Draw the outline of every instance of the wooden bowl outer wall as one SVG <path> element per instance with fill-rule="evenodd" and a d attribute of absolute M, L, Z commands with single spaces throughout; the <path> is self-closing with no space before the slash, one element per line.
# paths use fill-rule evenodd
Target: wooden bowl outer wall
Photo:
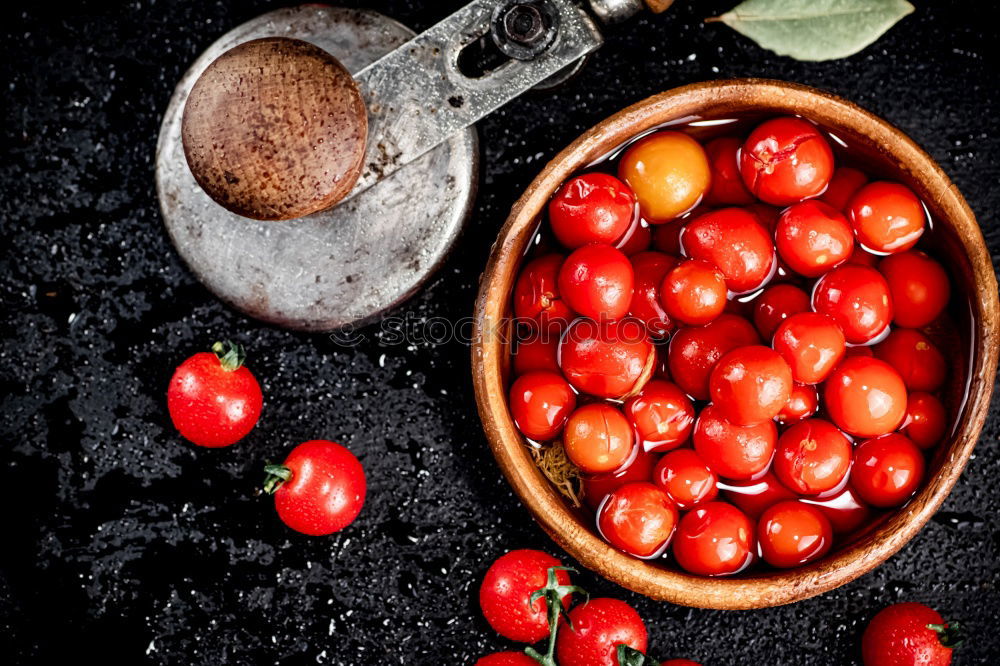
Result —
<path fill-rule="evenodd" d="M 504 476 L 543 529 L 565 550 L 587 568 L 627 588 L 650 597 L 687 606 L 720 609 L 754 609 L 796 602 L 840 586 L 872 570 L 905 545 L 926 523 L 947 496 L 968 460 L 988 412 L 1000 348 L 1000 314 L 996 277 L 980 228 L 968 204 L 940 167 L 906 135 L 882 119 L 839 97 L 798 84 L 762 79 L 712 81 L 675 88 L 632 105 L 591 128 L 550 161 L 515 204 L 497 239 L 482 277 L 476 304 L 472 356 L 473 378 L 480 415 L 490 446 Z M 860 141 L 897 169 L 927 205 L 935 219 L 949 226 L 943 251 L 950 258 L 964 252 L 968 262 L 951 262 L 950 272 L 968 291 L 974 327 L 967 401 L 953 434 L 930 466 L 935 475 L 905 507 L 893 513 L 865 537 L 815 563 L 792 570 L 726 578 L 706 578 L 672 570 L 621 553 L 605 542 L 573 512 L 535 465 L 508 413 L 505 383 L 508 349 L 501 339 L 509 313 L 512 285 L 540 215 L 551 195 L 565 179 L 643 131 L 671 121 L 694 116 L 717 117 L 746 112 L 802 115 L 818 122 L 848 141 Z"/>

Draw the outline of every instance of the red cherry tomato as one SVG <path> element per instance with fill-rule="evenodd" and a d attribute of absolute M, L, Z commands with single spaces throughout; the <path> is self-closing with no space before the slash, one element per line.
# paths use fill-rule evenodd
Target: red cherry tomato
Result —
<path fill-rule="evenodd" d="M 789 490 L 779 482 L 772 472 L 768 472 L 758 479 L 750 481 L 734 482 L 728 481 L 721 485 L 727 499 L 750 517 L 757 518 L 764 510 L 780 501 L 790 499 L 796 499 L 796 494 Z"/>
<path fill-rule="evenodd" d="M 668 364 L 671 376 L 676 384 L 689 395 L 698 400 L 707 400 L 709 396 L 709 378 L 712 370 L 723 355 L 736 348 L 751 345 L 758 344 L 760 340 L 754 327 L 747 320 L 731 314 L 723 314 L 706 326 L 695 328 L 682 328 L 675 333 L 670 343 L 668 353 Z"/>
<path fill-rule="evenodd" d="M 244 353 L 240 345 L 227 342 L 214 344 L 212 353 L 206 352 L 196 353 L 177 367 L 170 381 L 167 392 L 167 407 L 174 426 L 184 438 L 199 446 L 214 448 L 229 446 L 246 436 L 257 423 L 262 409 L 262 392 L 254 376 L 243 364 Z"/>
<path fill-rule="evenodd" d="M 907 414 L 899 432 L 905 435 L 916 445 L 922 449 L 929 449 L 941 441 L 945 434 L 947 426 L 947 417 L 945 409 L 940 400 L 933 395 L 922 392 L 912 392 L 908 395 L 907 404 Z"/>
<path fill-rule="evenodd" d="M 623 601 L 609 598 L 595 598 L 584 604 L 578 605 L 569 612 L 569 623 L 558 634 L 556 652 L 557 663 L 575 666 L 618 666 L 617 646 L 623 644 L 644 653 L 647 647 L 647 630 L 641 618 L 633 608 Z"/>
<path fill-rule="evenodd" d="M 514 311 L 516 319 L 528 323 L 534 329 L 541 329 L 547 331 L 561 331 L 574 317 L 572 310 L 561 297 L 557 281 L 558 272 L 563 263 L 564 256 L 556 254 L 550 254 L 534 259 L 524 266 L 515 284 L 514 293 Z"/>
<path fill-rule="evenodd" d="M 538 666 L 538 662 L 523 652 L 506 651 L 485 656 L 476 661 L 475 666 Z"/>
<path fill-rule="evenodd" d="M 952 659 L 952 644 L 954 640 L 954 631 L 939 613 L 922 604 L 906 602 L 891 605 L 877 613 L 866 628 L 862 638 L 862 655 L 864 666 L 950 666 Z"/>
<path fill-rule="evenodd" d="M 685 226 L 681 235 L 681 244 L 686 256 L 704 261 L 719 268 L 725 277 L 728 289 L 737 294 L 756 290 L 772 276 L 775 265 L 775 250 L 770 234 L 761 225 L 755 215 L 742 208 L 727 208 L 709 212 L 694 219 Z"/>
<path fill-rule="evenodd" d="M 798 383 L 794 383 L 788 400 L 777 416 L 779 423 L 787 425 L 799 422 L 815 414 L 818 410 L 819 399 L 817 390 L 815 386 Z"/>
<path fill-rule="evenodd" d="M 656 484 L 663 489 L 680 509 L 687 510 L 699 504 L 714 500 L 718 494 L 718 479 L 716 475 L 694 450 L 688 449 L 679 449 L 666 453 L 656 465 L 653 478 Z"/>
<path fill-rule="evenodd" d="M 833 154 L 828 142 L 814 125 L 803 119 L 794 117 L 781 117 L 766 121 L 751 132 L 740 151 L 740 168 L 743 179 L 749 190 L 766 203 L 781 206 L 785 206 L 819 195 L 827 188 L 833 173 Z"/>
<path fill-rule="evenodd" d="M 552 230 L 558 241 L 569 249 L 575 249 L 591 243 L 614 244 L 629 229 L 636 214 L 635 196 L 627 185 L 610 174 L 595 172 L 573 177 L 563 185 L 549 204 L 549 217 Z"/>
<path fill-rule="evenodd" d="M 746 187 L 741 177 L 737 158 L 741 143 L 740 139 L 733 137 L 720 137 L 709 142 L 705 146 L 705 151 L 708 158 L 711 170 L 711 185 L 704 200 L 710 205 L 716 206 L 729 205 L 742 205 L 751 203 L 755 200 Z"/>
<path fill-rule="evenodd" d="M 850 346 L 846 348 L 844 358 L 859 357 L 873 358 L 874 354 L 871 347 L 867 346 Z"/>
<path fill-rule="evenodd" d="M 792 388 L 792 372 L 787 362 L 775 350 L 759 345 L 737 348 L 723 356 L 713 369 L 710 378 L 710 393 L 712 400 L 730 422 L 736 425 L 752 425 L 774 419 L 787 402 Z"/>
<path fill-rule="evenodd" d="M 549 632 L 545 600 L 539 598 L 533 603 L 529 600 L 533 592 L 546 586 L 549 568 L 561 566 L 560 561 L 544 552 L 528 549 L 512 550 L 500 557 L 490 566 L 485 575 L 479 591 L 479 601 L 482 612 L 487 621 L 496 632 L 508 639 L 528 643 L 535 643 L 548 636 Z M 561 585 L 571 585 L 568 571 L 560 570 L 556 572 L 556 580 Z M 562 597 L 563 607 L 569 608 L 572 595 L 568 594 Z"/>
<path fill-rule="evenodd" d="M 781 322 L 796 313 L 809 311 L 811 306 L 809 294 L 797 287 L 789 284 L 777 284 L 766 288 L 754 301 L 753 320 L 763 339 L 770 341 Z"/>
<path fill-rule="evenodd" d="M 789 364 L 794 381 L 806 384 L 817 384 L 823 382 L 844 357 L 846 347 L 844 334 L 832 318 L 826 315 L 812 312 L 803 312 L 791 316 L 779 326 L 774 336 L 773 348 Z"/>
<path fill-rule="evenodd" d="M 678 221 L 666 224 L 656 225 L 653 230 L 653 246 L 655 250 L 662 252 L 671 256 L 677 257 L 681 255 L 680 236 L 684 228 L 683 220 Z"/>
<path fill-rule="evenodd" d="M 604 498 L 613 491 L 627 483 L 643 481 L 648 482 L 652 481 L 654 469 L 658 456 L 644 451 L 641 447 L 637 447 L 635 458 L 623 468 L 607 474 L 582 476 L 581 480 L 583 488 L 583 498 L 587 505 L 596 512 Z"/>
<path fill-rule="evenodd" d="M 721 477 L 736 480 L 749 480 L 764 471 L 771 462 L 777 439 L 777 428 L 772 420 L 749 426 L 734 425 L 723 417 L 717 405 L 710 404 L 701 411 L 695 425 L 693 440 L 695 450 L 710 468 Z"/>
<path fill-rule="evenodd" d="M 572 309 L 587 317 L 600 321 L 620 319 L 627 314 L 632 298 L 634 283 L 634 276 L 631 263 L 622 252 L 609 245 L 593 244 L 579 248 L 569 255 L 558 272 L 559 292 Z"/>
<path fill-rule="evenodd" d="M 817 495 L 834 489 L 844 480 L 851 465 L 852 443 L 845 434 L 828 421 L 821 419 L 810 419 L 789 427 L 779 438 L 773 468 L 775 475 L 787 487 L 803 495 Z"/>
<path fill-rule="evenodd" d="M 692 209 L 700 202 L 710 185 L 711 174 L 707 158 L 701 144 L 686 134 L 675 131 L 661 131 L 645 136 L 629 146 L 619 162 L 618 176 L 631 186 L 638 200 L 643 217 L 650 223 L 657 224 L 669 221 Z"/>
<path fill-rule="evenodd" d="M 827 204 L 815 199 L 791 205 L 782 212 L 775 231 L 775 243 L 779 255 L 792 270 L 807 277 L 816 277 L 845 262 L 854 250 L 854 238 L 851 228 L 846 219 L 838 210 Z"/>
<path fill-rule="evenodd" d="M 654 347 L 647 337 L 645 327 L 635 320 L 624 320 L 602 324 L 586 319 L 577 319 L 567 330 L 559 345 L 559 362 L 563 373 L 572 385 L 580 391 L 604 398 L 623 398 L 640 391 L 652 373 L 656 359 Z"/>
<path fill-rule="evenodd" d="M 697 260 L 684 260 L 667 273 L 660 288 L 660 299 L 664 309 L 670 318 L 691 325 L 702 325 L 710 322 L 721 315 L 726 305 L 727 291 L 725 279 L 722 273 L 712 265 L 706 262 Z"/>
<path fill-rule="evenodd" d="M 881 261 L 879 269 L 886 279 L 895 309 L 893 320 L 898 326 L 909 328 L 921 328 L 928 325 L 940 316 L 949 300 L 951 289 L 949 279 L 941 264 L 919 251 L 912 250 L 891 255 Z"/>
<path fill-rule="evenodd" d="M 935 391 L 943 385 L 947 372 L 947 364 L 944 356 L 928 337 L 919 331 L 911 329 L 897 328 L 890 332 L 886 339 L 874 347 L 875 357 L 884 361 L 897 370 L 908 390 L 930 392 Z"/>
<path fill-rule="evenodd" d="M 565 429 L 563 440 L 566 454 L 573 463 L 587 474 L 599 474 L 612 472 L 622 467 L 633 454 L 634 440 L 634 432 L 632 426 L 619 410 L 607 404 L 601 403 L 592 403 L 579 408 L 570 416 Z"/>
<path fill-rule="evenodd" d="M 526 437 L 538 441 L 548 441 L 559 435 L 569 416 L 576 406 L 576 395 L 570 386 L 560 374 L 548 371 L 536 371 L 518 377 L 512 385 L 510 392 L 510 409 L 515 425 Z"/>
<path fill-rule="evenodd" d="M 851 264 L 846 264 L 828 272 L 816 283 L 812 296 L 813 310 L 830 316 L 840 327 L 848 343 L 865 344 L 876 339 L 886 331 L 893 316 L 893 306 L 887 283 L 878 271 L 872 268 Z"/>
<path fill-rule="evenodd" d="M 852 488 L 849 486 L 841 492 L 831 497 L 822 499 L 810 498 L 802 498 L 802 501 L 815 506 L 828 518 L 835 534 L 849 534 L 869 522 L 871 512 Z"/>
<path fill-rule="evenodd" d="M 912 496 L 923 478 L 925 467 L 924 459 L 919 449 L 906 436 L 896 433 L 893 433 L 864 441 L 855 448 L 851 479 L 852 485 L 862 499 L 873 506 L 885 508 L 901 505 Z"/>
<path fill-rule="evenodd" d="M 715 501 L 697 507 L 684 515 L 679 522 L 673 541 L 672 551 L 679 565 L 688 572 L 701 575 L 714 576 L 733 574 L 745 568 L 752 561 L 754 544 L 754 526 L 745 514 L 731 504 Z"/>
<path fill-rule="evenodd" d="M 867 184 L 855 193 L 849 201 L 846 212 L 859 242 L 868 250 L 885 254 L 905 251 L 913 247 L 925 231 L 926 213 L 921 202 L 909 188 L 896 183 L 878 181 Z"/>
<path fill-rule="evenodd" d="M 787 568 L 804 564 L 820 558 L 828 552 L 832 544 L 832 529 L 829 521 L 819 509 L 799 501 L 792 500 L 777 503 L 764 511 L 758 523 L 757 536 L 762 557 L 774 567 Z"/>
<path fill-rule="evenodd" d="M 833 422 L 841 429 L 850 434 L 862 437 L 876 437 L 896 430 L 905 418 L 907 400 L 905 386 L 899 375 L 891 366 L 880 360 L 863 356 L 854 356 L 844 360 L 832 373 L 824 386 L 824 404 Z"/>
<path fill-rule="evenodd" d="M 744 209 L 753 214 L 757 217 L 758 221 L 769 233 L 773 235 L 775 229 L 782 209 L 759 202 L 755 202 L 744 206 Z"/>
<path fill-rule="evenodd" d="M 854 249 L 846 263 L 870 267 L 874 268 L 878 266 L 880 259 L 883 259 L 878 255 L 872 254 L 856 243 Z"/>
<path fill-rule="evenodd" d="M 844 211 L 850 199 L 868 180 L 867 174 L 850 167 L 839 167 L 834 172 L 826 191 L 819 198 L 823 201 L 839 211 Z"/>
<path fill-rule="evenodd" d="M 630 315 L 644 322 L 652 335 L 659 337 L 666 335 L 674 326 L 660 302 L 660 289 L 665 276 L 677 263 L 676 259 L 662 253 L 649 251 L 639 253 L 631 257 L 635 281 L 634 289 L 629 311 Z"/>
<path fill-rule="evenodd" d="M 525 340 L 519 341 L 513 355 L 513 368 L 515 374 L 520 375 L 535 371 L 543 370 L 553 372 L 560 372 L 557 357 L 559 338 L 554 336 L 549 336 L 543 333 L 538 333 L 527 336 Z"/>
<path fill-rule="evenodd" d="M 264 490 L 273 494 L 278 515 L 287 526 L 301 533 L 314 536 L 327 535 L 345 528 L 355 520 L 363 506 L 366 493 L 366 480 L 362 465 L 348 449 L 334 442 L 323 440 L 312 440 L 300 444 L 291 451 L 282 465 L 266 467 L 269 477 Z"/>
<path fill-rule="evenodd" d="M 695 416 L 695 409 L 689 398 L 674 384 L 661 380 L 651 380 L 640 392 L 625 403 L 624 410 L 635 429 L 645 450 L 653 452 L 666 451 L 677 447 L 686 442 L 692 432 Z"/>
<path fill-rule="evenodd" d="M 613 245 L 630 258 L 636 254 L 649 250 L 652 244 L 653 238 L 653 233 L 651 228 L 638 214 L 632 224 L 622 237 Z"/>
<path fill-rule="evenodd" d="M 600 508 L 597 515 L 597 523 L 600 534 L 615 547 L 638 558 L 651 558 L 660 556 L 665 550 L 674 531 L 679 516 L 677 508 L 665 492 L 653 484 L 645 482 L 624 484 L 610 494 Z"/>

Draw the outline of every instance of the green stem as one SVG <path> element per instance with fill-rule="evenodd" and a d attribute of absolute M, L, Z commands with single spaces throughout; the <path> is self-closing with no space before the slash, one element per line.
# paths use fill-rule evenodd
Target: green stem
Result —
<path fill-rule="evenodd" d="M 547 581 L 545 586 L 533 592 L 530 598 L 530 603 L 534 604 L 539 598 L 544 598 L 546 602 L 548 624 L 550 632 L 546 652 L 544 656 L 532 647 L 526 647 L 523 652 L 543 666 L 557 666 L 555 658 L 556 641 L 560 623 L 560 616 L 565 616 L 567 624 L 572 627 L 562 602 L 562 598 L 568 594 L 577 593 L 589 597 L 588 593 L 577 585 L 559 585 L 557 578 L 557 571 L 566 571 L 577 573 L 575 569 L 559 566 L 548 568 Z"/>
<path fill-rule="evenodd" d="M 215 353 L 224 369 L 228 371 L 234 371 L 243 365 L 246 355 L 243 346 L 229 340 L 221 342 L 215 342 L 210 349 Z"/>
<path fill-rule="evenodd" d="M 936 632 L 940 643 L 945 647 L 954 649 L 959 647 L 963 644 L 965 637 L 959 622 L 946 622 L 942 624 L 927 624 L 926 627 Z"/>
<path fill-rule="evenodd" d="M 291 479 L 293 475 L 292 470 L 284 465 L 267 464 L 264 469 L 266 476 L 263 487 L 264 492 L 268 494 L 273 494 L 284 483 Z"/>

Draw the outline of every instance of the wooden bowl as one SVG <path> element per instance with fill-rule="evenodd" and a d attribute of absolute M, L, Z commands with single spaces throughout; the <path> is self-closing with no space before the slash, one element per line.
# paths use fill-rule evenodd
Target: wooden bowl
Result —
<path fill-rule="evenodd" d="M 543 529 L 577 561 L 610 580 L 649 597 L 689 606 L 722 609 L 762 608 L 795 602 L 843 585 L 878 566 L 911 539 L 941 505 L 966 464 L 988 412 L 1000 347 L 1000 315 L 996 277 L 979 226 L 967 203 L 939 166 L 900 130 L 854 104 L 827 93 L 799 85 L 769 80 L 748 79 L 707 82 L 676 88 L 630 106 L 587 131 L 553 159 L 534 180 L 513 207 L 488 260 L 476 303 L 472 361 L 475 390 L 484 429 L 501 471 Z M 639 134 L 673 120 L 724 118 L 746 113 L 772 115 L 801 114 L 866 152 L 921 196 L 939 227 L 935 232 L 935 250 L 950 270 L 955 295 L 965 295 L 969 306 L 966 338 L 961 353 L 968 389 L 952 406 L 955 428 L 939 447 L 929 467 L 929 479 L 907 506 L 886 515 L 854 541 L 813 564 L 790 570 L 747 574 L 723 578 L 699 577 L 627 555 L 606 544 L 594 531 L 592 517 L 572 508 L 539 471 L 511 418 L 507 405 L 509 348 L 504 335 L 510 314 L 512 286 L 546 203 L 565 179 Z M 963 382 L 958 380 L 956 394 L 962 395 Z"/>

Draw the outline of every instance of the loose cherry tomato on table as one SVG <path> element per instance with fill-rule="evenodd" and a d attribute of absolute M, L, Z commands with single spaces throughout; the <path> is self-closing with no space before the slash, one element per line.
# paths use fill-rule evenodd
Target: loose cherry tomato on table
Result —
<path fill-rule="evenodd" d="M 787 362 L 775 350 L 759 345 L 734 349 L 723 356 L 712 370 L 710 377 L 710 394 L 713 402 L 733 425 L 749 426 L 774 419 L 787 402 L 792 388 L 792 372 Z"/>
<path fill-rule="evenodd" d="M 656 465 L 654 472 L 654 482 L 667 493 L 670 498 L 681 510 L 688 510 L 701 503 L 714 500 L 718 496 L 717 476 L 695 451 L 688 449 L 677 449 L 664 455 Z"/>
<path fill-rule="evenodd" d="M 790 366 L 794 381 L 805 384 L 817 384 L 824 381 L 843 358 L 846 350 L 846 343 L 844 333 L 831 317 L 820 313 L 802 312 L 791 316 L 780 325 L 775 333 L 772 345 L 774 349 Z"/>
<path fill-rule="evenodd" d="M 738 153 L 742 143 L 740 139 L 735 137 L 720 137 L 709 142 L 705 146 L 705 150 L 711 169 L 711 185 L 705 197 L 706 203 L 713 206 L 750 204 L 754 201 L 753 195 L 748 191 L 741 177 L 738 162 Z"/>
<path fill-rule="evenodd" d="M 851 228 L 846 219 L 838 210 L 827 204 L 816 200 L 810 200 L 791 205 L 781 213 L 775 232 L 775 245 L 780 256 L 793 271 L 807 277 L 817 277 L 848 260 L 854 249 L 854 237 Z"/>
<path fill-rule="evenodd" d="M 687 441 L 692 431 L 695 418 L 695 409 L 689 398 L 675 385 L 666 381 L 653 379 L 640 392 L 625 403 L 624 411 L 634 427 L 645 450 L 653 452 L 666 451 L 677 447 Z"/>
<path fill-rule="evenodd" d="M 569 612 L 569 622 L 558 634 L 556 646 L 556 663 L 577 666 L 618 666 L 617 646 L 623 644 L 644 653 L 647 647 L 647 630 L 641 618 L 633 608 L 623 601 L 609 598 L 595 598 L 584 604 L 578 605 Z"/>
<path fill-rule="evenodd" d="M 212 352 L 196 353 L 178 366 L 170 381 L 167 392 L 167 405 L 172 422 L 182 436 L 198 446 L 213 448 L 229 446 L 246 436 L 258 422 L 262 407 L 262 391 L 252 373 L 243 365 L 245 354 L 241 345 L 227 341 L 212 345 Z"/>
<path fill-rule="evenodd" d="M 809 419 L 787 429 L 779 438 L 773 469 L 776 476 L 785 486 L 803 495 L 817 495 L 834 489 L 844 480 L 851 465 L 852 443 L 845 434 L 831 423 L 822 419 Z"/>
<path fill-rule="evenodd" d="M 832 529 L 829 521 L 818 508 L 796 500 L 778 502 L 764 511 L 758 522 L 757 537 L 763 559 L 774 567 L 787 568 L 805 564 L 820 558 L 828 552 L 832 544 Z"/>
<path fill-rule="evenodd" d="M 576 408 L 576 395 L 561 374 L 549 371 L 534 371 L 518 377 L 511 386 L 510 395 L 510 408 L 515 425 L 526 437 L 538 441 L 548 441 L 558 436 L 571 413 Z"/>
<path fill-rule="evenodd" d="M 736 348 L 757 344 L 761 341 L 755 329 L 746 319 L 730 314 L 724 313 L 707 325 L 700 327 L 681 328 L 672 337 L 668 352 L 668 365 L 672 379 L 680 388 L 697 400 L 709 400 L 709 379 L 712 370 L 723 355 Z"/>
<path fill-rule="evenodd" d="M 554 335 L 547 335 L 543 332 L 536 331 L 518 342 L 513 355 L 513 367 L 515 375 L 522 375 L 530 372 L 543 370 L 553 372 L 560 372 L 557 358 L 559 338 Z"/>
<path fill-rule="evenodd" d="M 679 565 L 690 573 L 709 576 L 730 575 L 743 569 L 752 562 L 754 545 L 754 526 L 744 513 L 730 504 L 716 501 L 700 505 L 682 516 L 674 536 L 672 551 Z"/>
<path fill-rule="evenodd" d="M 659 457 L 637 446 L 634 459 L 623 468 L 606 474 L 594 475 L 582 475 L 581 482 L 583 490 L 584 500 L 590 508 L 596 511 L 605 497 L 613 491 L 627 483 L 636 482 L 652 482 L 654 473 L 654 468 Z"/>
<path fill-rule="evenodd" d="M 824 404 L 833 422 L 842 430 L 852 435 L 863 437 L 876 437 L 896 430 L 901 424 L 906 414 L 907 396 L 905 386 L 897 371 L 885 362 L 864 356 L 853 356 L 844 360 L 831 374 L 824 386 Z"/>
<path fill-rule="evenodd" d="M 924 476 L 925 465 L 922 453 L 907 437 L 897 433 L 893 433 L 866 440 L 857 446 L 854 453 L 854 464 L 852 468 L 851 481 L 853 487 L 864 501 L 874 506 L 883 508 L 900 506 L 913 495 Z"/>
<path fill-rule="evenodd" d="M 529 323 L 533 329 L 551 332 L 563 330 L 574 317 L 573 312 L 561 296 L 558 285 L 558 272 L 564 261 L 564 256 L 557 254 L 548 254 L 532 260 L 525 265 L 516 281 L 513 294 L 515 317 L 520 321 Z"/>
<path fill-rule="evenodd" d="M 362 465 L 348 449 L 334 442 L 325 440 L 310 440 L 295 447 L 281 465 L 269 465 L 264 468 L 268 475 L 264 487 L 265 492 L 273 494 L 278 515 L 287 526 L 301 533 L 313 536 L 327 535 L 343 529 L 355 520 L 363 506 L 366 493 L 366 480 Z"/>
<path fill-rule="evenodd" d="M 905 435 L 916 445 L 922 449 L 928 449 L 939 443 L 945 434 L 947 426 L 947 417 L 945 409 L 940 400 L 930 393 L 916 391 L 909 394 L 907 400 L 907 414 L 899 432 Z"/>
<path fill-rule="evenodd" d="M 949 278 L 941 264 L 920 251 L 912 250 L 889 255 L 880 262 L 879 269 L 886 279 L 895 308 L 893 322 L 899 326 L 907 328 L 923 328 L 939 317 L 948 303 L 951 291 Z"/>
<path fill-rule="evenodd" d="M 681 244 L 686 256 L 704 261 L 718 268 L 724 274 L 728 290 L 738 294 L 754 290 L 764 284 L 774 273 L 776 255 L 771 236 L 765 228 L 761 226 L 756 216 L 742 208 L 726 208 L 706 213 L 694 219 L 685 226 L 681 235 Z"/>
<path fill-rule="evenodd" d="M 568 249 L 575 249 L 591 243 L 615 244 L 630 227 L 635 216 L 635 196 L 627 185 L 610 174 L 594 172 L 576 176 L 565 183 L 550 202 L 548 208 L 550 225 L 557 240 Z"/>
<path fill-rule="evenodd" d="M 750 426 L 733 425 L 721 413 L 717 405 L 710 404 L 701 411 L 696 422 L 693 434 L 694 449 L 710 468 L 721 477 L 734 480 L 749 480 L 763 472 L 771 462 L 777 440 L 777 428 L 773 421 L 766 421 Z"/>
<path fill-rule="evenodd" d="M 710 186 L 711 175 L 708 159 L 702 146 L 695 140 L 684 133 L 673 131 L 661 131 L 644 137 L 630 146 L 621 159 L 617 175 L 630 186 L 637 197 L 643 217 L 650 223 L 657 224 L 669 221 L 691 209 L 701 201 Z"/>
<path fill-rule="evenodd" d="M 831 317 L 843 331 L 846 341 L 852 344 L 866 344 L 875 340 L 886 331 L 893 316 L 893 306 L 887 282 L 878 271 L 872 268 L 851 264 L 845 264 L 823 275 L 815 285 L 812 296 L 813 310 Z"/>
<path fill-rule="evenodd" d="M 913 391 L 934 392 L 943 385 L 947 372 L 947 363 L 941 351 L 919 330 L 897 328 L 890 332 L 886 339 L 874 347 L 875 357 L 884 361 L 897 370 L 908 390 Z"/>
<path fill-rule="evenodd" d="M 859 242 L 870 251 L 886 254 L 905 251 L 913 247 L 924 232 L 926 221 L 926 213 L 921 202 L 910 189 L 897 183 L 878 181 L 865 185 L 850 198 L 846 212 Z"/>
<path fill-rule="evenodd" d="M 485 656 L 476 661 L 475 666 L 538 666 L 538 662 L 524 653 L 520 652 L 506 651 Z"/>
<path fill-rule="evenodd" d="M 559 292 L 570 307 L 582 315 L 600 321 L 620 319 L 626 315 L 632 300 L 634 284 L 634 273 L 629 259 L 619 250 L 607 244 L 593 244 L 579 248 L 569 255 L 559 270 L 558 277 Z"/>
<path fill-rule="evenodd" d="M 562 338 L 559 349 L 559 363 L 563 373 L 570 383 L 580 391 L 603 398 L 621 399 L 637 393 L 651 377 L 656 363 L 655 349 L 649 340 L 644 325 L 634 320 L 623 320 L 601 324 L 590 320 L 581 318 L 573 322 Z"/>
<path fill-rule="evenodd" d="M 487 570 L 479 591 L 479 603 L 483 614 L 490 626 L 501 635 L 511 640 L 533 644 L 549 635 L 549 629 L 545 599 L 541 598 L 531 602 L 530 598 L 533 592 L 546 586 L 549 568 L 561 566 L 560 561 L 544 552 L 530 549 L 512 550 L 500 557 Z M 555 580 L 561 585 L 571 585 L 568 571 L 558 569 Z M 561 598 L 564 608 L 569 608 L 572 595 L 567 594 Z"/>
<path fill-rule="evenodd" d="M 740 168 L 743 179 L 749 190 L 764 202 L 778 206 L 785 206 L 822 194 L 831 180 L 834 167 L 833 153 L 827 141 L 816 126 L 805 120 L 795 117 L 781 117 L 766 121 L 753 130 L 743 145 L 740 154 Z"/>
<path fill-rule="evenodd" d="M 862 637 L 862 655 L 865 666 L 947 666 L 951 664 L 953 648 L 960 642 L 956 624 L 945 622 L 939 613 L 921 603 L 905 602 L 891 605 L 882 610 L 871 620 Z"/>
<path fill-rule="evenodd" d="M 648 482 L 636 482 L 623 485 L 609 494 L 597 513 L 597 524 L 601 535 L 615 547 L 627 553 L 640 558 L 658 557 L 666 548 L 674 531 L 679 515 L 676 505 L 662 489 Z"/>
<path fill-rule="evenodd" d="M 813 415 L 818 411 L 819 403 L 818 391 L 815 386 L 798 383 L 794 383 L 788 400 L 776 417 L 779 423 L 786 425 L 794 424 Z"/>
<path fill-rule="evenodd" d="M 809 311 L 811 307 L 809 294 L 794 285 L 786 284 L 777 284 L 768 287 L 754 300 L 753 321 L 763 339 L 770 342 L 778 327 L 785 319 L 797 313 Z"/>
<path fill-rule="evenodd" d="M 573 463 L 584 472 L 590 474 L 599 474 L 612 472 L 622 467 L 634 453 L 635 439 L 632 426 L 619 410 L 605 403 L 592 403 L 581 407 L 571 414 L 566 424 L 563 439 L 566 454 Z"/>
<path fill-rule="evenodd" d="M 796 499 L 797 495 L 780 483 L 773 472 L 769 471 L 761 477 L 751 481 L 743 481 L 739 482 L 727 481 L 720 486 L 723 490 L 726 499 L 752 518 L 756 518 L 762 514 L 764 510 L 780 501 Z"/>
<path fill-rule="evenodd" d="M 665 311 L 671 319 L 693 326 L 707 324 L 722 314 L 726 306 L 727 289 L 724 277 L 720 271 L 707 262 L 690 259 L 681 262 L 667 273 L 660 288 L 660 300 Z"/>
<path fill-rule="evenodd" d="M 819 198 L 837 210 L 843 212 L 852 196 L 868 181 L 867 175 L 859 170 L 849 167 L 838 167 L 834 172 L 828 187 Z"/>
<path fill-rule="evenodd" d="M 633 294 L 629 310 L 630 315 L 644 322 L 652 335 L 659 337 L 666 335 L 675 326 L 660 302 L 660 289 L 665 276 L 677 263 L 676 259 L 660 252 L 640 252 L 631 258 L 635 278 Z"/>

